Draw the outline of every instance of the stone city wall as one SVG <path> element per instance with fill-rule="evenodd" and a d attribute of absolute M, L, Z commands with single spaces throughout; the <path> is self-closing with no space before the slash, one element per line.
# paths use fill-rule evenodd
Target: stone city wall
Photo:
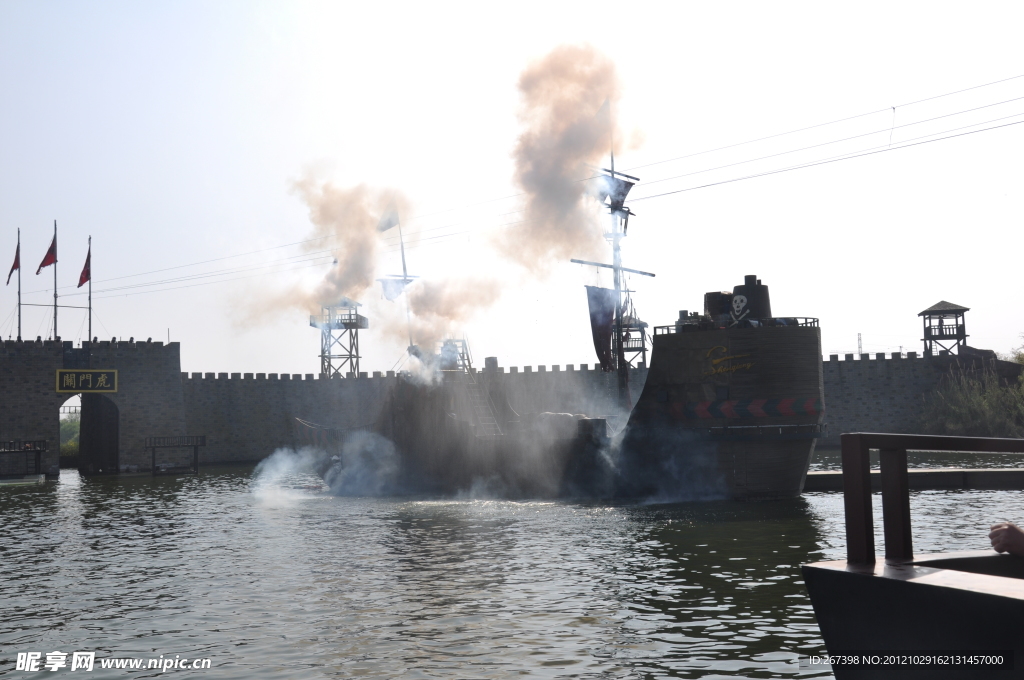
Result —
<path fill-rule="evenodd" d="M 292 420 L 295 416 L 327 427 L 340 428 L 367 427 L 373 424 L 397 378 L 390 371 L 385 375 L 377 372 L 357 378 L 329 379 L 313 374 L 181 374 L 189 434 L 207 434 L 207 448 L 200 451 L 203 462 L 253 461 L 265 457 L 279 447 L 295 445 Z M 916 433 L 924 395 L 935 388 L 949 368 L 949 361 L 895 353 L 891 355 L 831 355 L 823 364 L 827 436 L 818 442 L 820 446 L 838 446 L 840 433 L 861 431 Z M 481 385 L 496 384 L 508 395 L 509 406 L 518 413 L 561 412 L 603 416 L 618 415 L 616 375 L 581 365 L 498 368 L 497 372 L 480 371 L 476 375 Z M 638 399 L 647 374 L 646 367 L 631 370 L 630 387 L 634 402 Z"/>
<path fill-rule="evenodd" d="M 119 407 L 121 469 L 149 470 L 150 458 L 143 444 L 147 436 L 207 435 L 207 446 L 199 451 L 203 463 L 255 461 L 282 447 L 295 445 L 293 418 L 298 417 L 332 428 L 371 427 L 387 400 L 388 392 L 398 379 L 391 373 L 332 380 L 315 374 L 181 374 L 179 343 L 105 341 L 92 344 L 92 368 L 113 368 L 119 370 L 119 392 L 105 395 Z M 843 431 L 915 432 L 924 394 L 932 390 L 949 368 L 949 360 L 910 356 L 890 355 L 831 356 L 823 362 L 827 436 L 820 445 L 836 446 Z M 70 395 L 55 392 L 55 370 L 63 366 L 71 343 L 2 341 L 0 351 L 0 441 L 45 439 L 48 446 L 42 469 L 54 475 L 59 463 L 59 408 Z M 592 416 L 621 416 L 617 405 L 616 376 L 590 367 L 568 365 L 500 368 L 475 374 L 477 381 L 507 395 L 507 406 L 519 414 L 554 412 L 582 413 Z M 0 454 L 0 474 L 17 474 L 24 465 L 19 457 Z M 638 399 L 648 370 L 640 368 L 631 371 L 630 384 L 634 402 Z"/>
<path fill-rule="evenodd" d="M 329 379 L 322 375 L 307 374 L 195 373 L 181 375 L 188 433 L 207 436 L 207 446 L 199 451 L 203 463 L 252 461 L 262 459 L 278 448 L 295 446 L 294 421 L 296 417 L 327 427 L 343 429 L 372 427 L 398 379 L 393 372 L 362 374 L 357 378 Z M 592 416 L 611 416 L 616 414 L 616 375 L 569 365 L 514 368 L 476 372 L 476 380 L 483 386 L 498 385 L 507 396 L 509 406 L 518 413 L 562 412 L 583 413 Z M 636 398 L 646 376 L 646 368 L 631 370 L 631 384 Z"/>
<path fill-rule="evenodd" d="M 825 407 L 825 421 L 828 426 L 827 437 L 819 441 L 819 446 L 839 446 L 839 435 L 844 432 L 867 432 L 912 433 L 919 432 L 919 420 L 925 394 L 934 390 L 943 375 L 947 374 L 951 363 L 945 358 L 919 357 L 912 351 L 905 359 L 897 352 L 887 358 L 885 354 L 862 354 L 856 359 L 854 354 L 847 354 L 841 361 L 838 355 L 831 355 L 823 364 Z"/>
<path fill-rule="evenodd" d="M 114 342 L 82 343 L 83 348 L 73 348 L 69 341 L 2 341 L 0 350 L 0 441 L 23 441 L 46 440 L 47 450 L 42 462 L 42 471 L 53 476 L 59 469 L 59 409 L 73 394 L 56 392 L 56 369 L 64 368 L 65 350 L 92 352 L 91 368 L 118 370 L 118 392 L 103 394 L 119 408 L 119 462 L 122 469 L 131 466 L 149 469 L 150 457 L 143 444 L 147 436 L 176 436 L 186 434 L 180 375 L 179 343 L 145 342 Z M 26 473 L 23 457 L 17 454 L 0 454 L 0 475 Z"/>

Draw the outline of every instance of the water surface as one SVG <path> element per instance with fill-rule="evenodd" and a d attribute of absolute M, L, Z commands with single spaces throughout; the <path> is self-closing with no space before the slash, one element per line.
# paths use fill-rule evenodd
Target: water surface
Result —
<path fill-rule="evenodd" d="M 504 678 L 519 677 L 650 678 L 821 677 L 795 660 L 824 649 L 798 568 L 801 563 L 843 557 L 842 495 L 820 493 L 785 502 L 753 503 L 720 502 L 641 506 L 465 499 L 454 500 L 342 498 L 321 494 L 313 477 L 293 476 L 254 486 L 250 468 L 208 468 L 201 477 L 84 479 L 65 469 L 58 484 L 0 489 L 0 561 L 5 566 L 0 588 L 0 674 L 12 674 L 16 651 L 96 650 L 98 657 L 210 656 L 214 667 L 204 675 L 221 678 L 393 678 Z M 915 548 L 920 552 L 986 547 L 987 525 L 1001 519 L 1024 519 L 1024 493 L 1016 492 L 914 492 Z M 125 677 L 125 671 L 97 671 L 91 677 Z M 156 677 L 160 672 L 141 671 L 132 677 Z"/>

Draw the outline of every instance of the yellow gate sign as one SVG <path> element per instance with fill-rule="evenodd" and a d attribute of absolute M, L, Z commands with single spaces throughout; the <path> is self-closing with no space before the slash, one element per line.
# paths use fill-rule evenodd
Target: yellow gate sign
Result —
<path fill-rule="evenodd" d="M 113 369 L 56 369 L 56 392 L 61 393 L 92 393 L 117 392 L 117 370 Z"/>

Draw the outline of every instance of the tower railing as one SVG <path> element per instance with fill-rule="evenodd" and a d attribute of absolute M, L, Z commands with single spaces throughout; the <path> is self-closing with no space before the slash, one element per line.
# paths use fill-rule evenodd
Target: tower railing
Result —
<path fill-rule="evenodd" d="M 368 329 L 368 318 L 353 311 L 345 311 L 333 315 L 323 314 L 310 316 L 310 326 L 321 329 Z"/>

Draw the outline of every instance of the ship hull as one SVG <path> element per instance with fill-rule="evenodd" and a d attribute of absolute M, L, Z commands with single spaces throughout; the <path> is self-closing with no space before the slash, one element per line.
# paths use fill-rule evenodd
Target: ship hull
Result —
<path fill-rule="evenodd" d="M 673 328 L 654 337 L 651 365 L 647 381 L 628 422 L 621 447 L 619 488 L 621 495 L 681 498 L 711 498 L 766 499 L 792 497 L 801 494 L 816 440 L 821 437 L 824 414 L 823 379 L 819 329 L 815 326 L 780 325 L 728 329 L 684 330 Z"/>

